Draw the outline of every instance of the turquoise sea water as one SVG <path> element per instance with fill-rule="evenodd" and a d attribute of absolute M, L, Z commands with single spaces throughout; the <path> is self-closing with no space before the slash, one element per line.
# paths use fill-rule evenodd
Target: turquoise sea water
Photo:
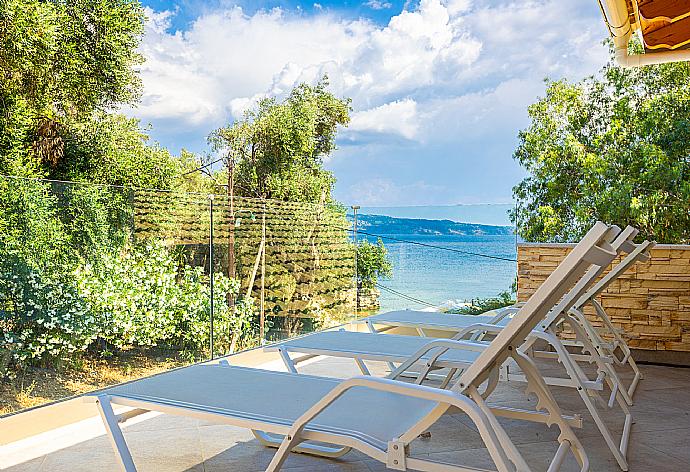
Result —
<path fill-rule="evenodd" d="M 414 298 L 436 305 L 442 304 L 450 300 L 469 300 L 473 298 L 496 296 L 501 291 L 509 290 L 516 276 L 516 262 L 492 259 L 452 252 L 383 239 L 394 268 L 392 278 L 378 280 L 381 285 Z M 483 236 L 390 234 L 393 238 L 477 253 L 516 259 L 515 239 L 514 235 Z M 406 308 L 421 309 L 428 306 L 409 300 L 381 288 L 381 311 Z M 374 242 L 376 238 L 369 236 L 360 236 Z"/>

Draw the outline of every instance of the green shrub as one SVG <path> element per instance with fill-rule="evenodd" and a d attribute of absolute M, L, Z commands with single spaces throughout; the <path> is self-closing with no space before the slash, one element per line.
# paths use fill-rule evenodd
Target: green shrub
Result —
<path fill-rule="evenodd" d="M 202 268 L 185 266 L 178 270 L 178 263 L 174 253 L 160 242 L 149 242 L 143 245 L 127 246 L 118 253 L 103 254 L 98 263 L 87 264 L 77 272 L 78 285 L 80 294 L 89 301 L 100 324 L 99 336 L 114 348 L 121 349 L 131 346 L 166 346 L 185 350 L 200 355 L 209 344 L 210 328 L 210 286 Z M 240 283 L 216 272 L 214 282 L 214 338 L 219 349 L 229 350 L 232 343 L 246 337 L 252 313 L 252 301 L 239 300 L 232 313 L 227 304 L 228 292 L 237 298 Z"/>
<path fill-rule="evenodd" d="M 171 341 L 183 349 L 197 355 L 208 352 L 210 335 L 210 287 L 200 267 L 186 267 L 180 283 L 180 302 L 175 321 L 175 336 Z M 227 353 L 235 350 L 240 346 L 245 347 L 253 343 L 255 335 L 252 322 L 254 313 L 253 299 L 237 299 L 240 289 L 239 279 L 231 279 L 220 273 L 214 273 L 214 352 Z M 228 305 L 228 293 L 237 300 L 232 310 Z"/>
<path fill-rule="evenodd" d="M 68 236 L 58 216 L 56 197 L 50 193 L 50 185 L 45 182 L 1 177 L 0 182 L 0 258 L 5 259 L 16 256 L 35 269 L 62 268 L 74 261 L 67 254 L 67 244 Z"/>
<path fill-rule="evenodd" d="M 493 297 L 473 300 L 471 305 L 455 308 L 447 311 L 447 313 L 458 314 L 480 315 L 488 311 L 497 309 L 512 305 L 516 302 L 511 293 L 507 291 L 500 293 L 497 297 Z"/>
<path fill-rule="evenodd" d="M 130 346 L 154 346 L 162 340 L 171 339 L 174 334 L 174 321 L 177 304 L 176 264 L 165 247 L 160 244 L 152 244 L 141 246 L 130 246 L 116 253 L 103 253 L 98 262 L 86 264 L 75 273 L 79 290 L 83 297 L 90 301 L 94 313 L 100 324 L 99 336 L 113 346 L 120 349 Z"/>
<path fill-rule="evenodd" d="M 386 249 L 380 237 L 375 245 L 366 240 L 359 242 L 357 246 L 356 261 L 358 283 L 360 287 L 371 288 L 375 287 L 379 277 L 390 277 L 392 274 L 392 265 L 388 258 Z"/>
<path fill-rule="evenodd" d="M 71 362 L 75 353 L 85 351 L 95 338 L 98 326 L 97 321 L 91 313 L 89 304 L 78 292 L 71 278 L 57 275 L 50 275 L 32 268 L 21 258 L 6 256 L 0 264 L 0 327 L 2 327 L 0 366 L 0 377 L 11 377 L 14 371 L 31 366 L 52 366 Z"/>

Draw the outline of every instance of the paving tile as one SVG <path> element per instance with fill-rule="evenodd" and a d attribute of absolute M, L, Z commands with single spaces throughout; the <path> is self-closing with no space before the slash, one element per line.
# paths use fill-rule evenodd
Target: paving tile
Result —
<path fill-rule="evenodd" d="M 43 456 L 9 467 L 0 469 L 4 472 L 39 472 L 43 463 L 45 460 L 45 456 Z"/>
<path fill-rule="evenodd" d="M 418 438 L 410 444 L 412 454 L 424 454 L 447 451 L 479 448 L 485 446 L 479 433 L 465 424 L 458 418 L 452 415 L 448 415 L 441 418 L 427 431 L 432 435 L 427 438 Z"/>
<path fill-rule="evenodd" d="M 45 460 L 42 464 L 39 470 L 42 472 L 92 472 L 96 470 L 104 472 L 117 472 L 120 470 L 116 461 L 116 457 L 112 449 L 108 440 L 105 436 L 101 436 L 92 440 L 46 455 Z"/>
<path fill-rule="evenodd" d="M 680 429 L 676 430 L 671 430 L 664 432 L 667 434 L 658 434 L 658 432 L 646 432 L 635 434 L 635 448 L 638 444 L 642 444 L 672 457 L 690 464 L 690 429 Z"/>
<path fill-rule="evenodd" d="M 264 470 L 273 456 L 275 449 L 263 447 L 248 430 L 206 421 L 163 415 L 159 415 L 125 426 L 124 433 L 140 472 L 200 472 L 229 471 L 256 472 Z M 690 471 L 690 407 L 690 370 L 642 365 L 646 378 L 641 381 L 632 410 L 635 420 L 632 431 L 629 455 L 630 471 L 678 472 Z M 466 415 L 454 410 L 430 427 L 431 438 L 417 438 L 410 446 L 414 457 L 490 469 L 493 464 L 475 427 Z M 11 472 L 45 472 L 118 471 L 115 455 L 106 436 L 99 436 L 87 441 L 3 470 Z M 528 463 L 537 471 L 546 469 L 557 448 L 558 428 L 502 418 L 499 420 Z M 593 472 L 616 472 L 620 470 L 584 407 L 582 400 L 573 388 L 552 387 L 551 391 L 564 413 L 581 412 L 586 426 L 575 432 L 587 451 Z M 338 459 L 326 459 L 303 454 L 291 454 L 282 470 L 289 472 L 367 472 L 388 470 L 384 465 L 357 451 L 352 451 Z M 491 404 L 535 409 L 535 399 L 524 394 L 524 383 L 501 383 L 489 398 Z M 359 374 L 356 366 L 348 360 L 321 359 L 303 366 L 302 372 L 343 377 Z M 620 434 L 624 417 L 619 410 L 601 409 L 602 416 L 615 434 Z M 371 363 L 370 367 L 376 375 L 385 375 L 388 367 L 383 363 Z M 572 457 L 567 457 L 563 472 L 580 470 Z M 542 363 L 543 372 L 557 372 L 556 368 Z M 631 371 L 622 369 L 622 375 L 628 382 L 632 377 Z"/>
<path fill-rule="evenodd" d="M 144 420 L 135 422 L 132 424 L 125 424 L 124 430 L 128 432 L 147 431 L 157 431 L 175 429 L 195 428 L 198 424 L 198 420 L 185 417 L 159 414 L 155 414 L 152 416 L 148 417 Z M 149 412 L 147 415 L 151 415 Z"/>
<path fill-rule="evenodd" d="M 150 467 L 154 470 L 162 472 L 174 472 L 188 469 L 202 463 L 203 459 L 199 430 L 196 426 L 188 428 L 167 429 L 139 431 L 124 430 L 125 438 L 135 462 L 139 468 Z"/>

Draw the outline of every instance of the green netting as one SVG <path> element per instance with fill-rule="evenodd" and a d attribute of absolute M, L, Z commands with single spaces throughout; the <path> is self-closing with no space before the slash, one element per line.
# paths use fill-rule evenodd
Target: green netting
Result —
<path fill-rule="evenodd" d="M 262 299 L 265 317 L 288 317 L 295 320 L 316 319 L 325 324 L 343 320 L 354 313 L 354 249 L 348 238 L 349 224 L 346 219 L 344 210 L 335 206 L 235 197 L 230 201 L 229 197 L 217 195 L 213 197 L 213 220 L 214 265 L 228 273 L 230 254 L 234 251 L 236 274 L 242 282 L 242 293 L 250 292 L 260 308 Z M 209 244 L 210 231 L 209 216 L 211 198 L 197 195 L 136 190 L 133 195 L 135 238 L 164 240 L 168 244 L 193 247 L 201 247 Z"/>

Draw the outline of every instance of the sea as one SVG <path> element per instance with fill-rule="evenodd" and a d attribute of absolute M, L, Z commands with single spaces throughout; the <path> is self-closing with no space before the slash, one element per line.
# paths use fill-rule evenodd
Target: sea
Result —
<path fill-rule="evenodd" d="M 399 309 L 423 309 L 435 306 L 454 306 L 479 298 L 493 297 L 504 291 L 509 291 L 517 275 L 516 250 L 516 240 L 514 235 L 386 234 L 383 240 L 393 267 L 392 277 L 379 279 L 381 312 Z M 376 237 L 363 235 L 359 239 L 366 238 L 375 243 Z M 473 255 L 479 254 L 504 258 L 497 259 Z"/>

